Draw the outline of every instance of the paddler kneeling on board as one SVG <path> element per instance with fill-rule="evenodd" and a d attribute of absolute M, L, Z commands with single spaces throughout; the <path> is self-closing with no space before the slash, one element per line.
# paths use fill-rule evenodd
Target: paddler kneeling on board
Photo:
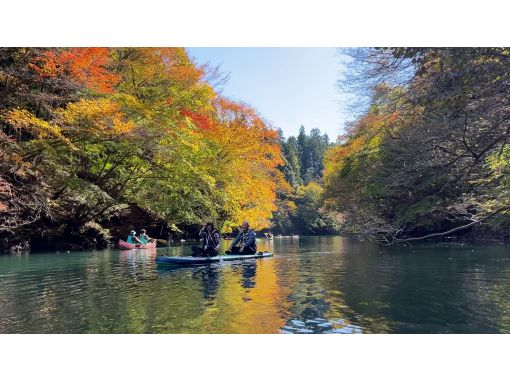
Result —
<path fill-rule="evenodd" d="M 256 234 L 254 230 L 249 227 L 249 223 L 246 221 L 244 221 L 241 226 L 241 230 L 237 236 L 233 241 L 231 245 L 229 250 L 224 253 L 228 254 L 254 254 L 257 252 L 256 239 Z M 239 247 L 237 244 L 241 243 Z"/>
<path fill-rule="evenodd" d="M 219 254 L 220 241 L 221 239 L 219 232 L 215 229 L 213 223 L 208 222 L 204 225 L 200 231 L 199 234 L 203 241 L 203 248 L 195 246 L 192 247 L 193 252 L 192 256 L 196 257 L 205 256 L 215 256 Z"/>
<path fill-rule="evenodd" d="M 137 237 L 136 236 L 136 231 L 132 230 L 129 235 L 126 241 L 131 244 L 143 244 L 141 240 Z"/>

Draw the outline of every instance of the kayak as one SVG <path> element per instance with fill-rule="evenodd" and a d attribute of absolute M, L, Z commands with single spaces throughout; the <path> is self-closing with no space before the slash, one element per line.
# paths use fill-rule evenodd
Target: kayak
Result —
<path fill-rule="evenodd" d="M 155 248 L 157 243 L 155 239 L 152 243 L 142 244 L 136 244 L 128 243 L 122 240 L 119 240 L 118 247 L 123 250 L 140 249 L 144 249 Z"/>
<path fill-rule="evenodd" d="M 180 265 L 193 265 L 202 264 L 217 263 L 221 261 L 239 261 L 251 259 L 257 259 L 270 257 L 274 256 L 272 252 L 258 252 L 257 254 L 247 255 L 226 255 L 207 257 L 176 256 L 175 257 L 163 256 L 159 256 L 155 259 L 157 264 Z"/>

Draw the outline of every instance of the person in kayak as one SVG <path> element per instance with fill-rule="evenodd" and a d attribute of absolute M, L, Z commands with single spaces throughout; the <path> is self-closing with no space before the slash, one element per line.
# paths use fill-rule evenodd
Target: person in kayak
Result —
<path fill-rule="evenodd" d="M 224 253 L 228 254 L 254 254 L 257 252 L 256 239 L 256 234 L 254 230 L 250 228 L 248 221 L 244 221 L 241 226 L 241 230 L 237 236 L 233 241 L 231 245 L 229 250 Z M 240 243 L 240 246 L 237 244 Z"/>
<path fill-rule="evenodd" d="M 194 257 L 207 256 L 215 256 L 219 254 L 219 249 L 221 238 L 219 233 L 214 227 L 213 223 L 208 222 L 204 225 L 200 231 L 199 235 L 203 240 L 203 247 L 193 246 L 192 248 Z"/>
<path fill-rule="evenodd" d="M 142 243 L 143 244 L 147 244 L 152 242 L 154 240 L 150 238 L 149 237 L 146 233 L 146 231 L 145 229 L 141 229 L 141 234 L 139 235 L 139 239 Z"/>
<path fill-rule="evenodd" d="M 137 237 L 136 236 L 136 231 L 132 230 L 129 235 L 126 241 L 127 243 L 134 244 L 145 244 Z"/>

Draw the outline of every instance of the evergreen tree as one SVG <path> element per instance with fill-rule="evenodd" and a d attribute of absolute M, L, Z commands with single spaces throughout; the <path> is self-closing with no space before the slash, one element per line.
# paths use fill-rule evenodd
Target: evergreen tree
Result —
<path fill-rule="evenodd" d="M 285 166 L 281 166 L 280 169 L 289 183 L 292 187 L 292 193 L 279 193 L 278 210 L 272 215 L 273 232 L 280 233 L 323 234 L 335 233 L 336 225 L 333 217 L 322 209 L 322 177 L 324 166 L 323 162 L 324 154 L 330 144 L 327 134 L 322 135 L 319 129 L 313 128 L 308 136 L 303 125 L 297 137 L 291 135 L 286 141 L 281 132 L 279 134 Z"/>

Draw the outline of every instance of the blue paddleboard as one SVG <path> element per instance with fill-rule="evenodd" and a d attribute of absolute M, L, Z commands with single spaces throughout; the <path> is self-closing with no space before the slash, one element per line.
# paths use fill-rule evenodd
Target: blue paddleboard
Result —
<path fill-rule="evenodd" d="M 213 263 L 217 263 L 221 261 L 239 261 L 251 259 L 256 259 L 269 257 L 273 256 L 272 252 L 258 252 L 260 253 L 249 255 L 226 255 L 207 257 L 176 256 L 159 256 L 155 259 L 157 264 L 187 265 L 206 264 Z"/>

